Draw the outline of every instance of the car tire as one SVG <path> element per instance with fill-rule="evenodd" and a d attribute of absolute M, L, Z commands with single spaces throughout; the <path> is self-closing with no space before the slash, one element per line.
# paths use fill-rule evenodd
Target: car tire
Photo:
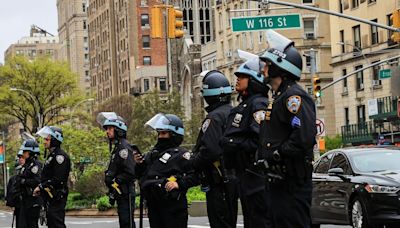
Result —
<path fill-rule="evenodd" d="M 350 212 L 351 224 L 353 228 L 371 228 L 371 226 L 369 225 L 366 211 L 365 206 L 363 202 L 360 197 L 355 197 L 352 202 L 351 205 Z"/>

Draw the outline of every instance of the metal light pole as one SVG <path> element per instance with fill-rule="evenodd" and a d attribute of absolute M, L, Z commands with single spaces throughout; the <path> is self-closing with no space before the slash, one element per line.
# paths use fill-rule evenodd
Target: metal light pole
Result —
<path fill-rule="evenodd" d="M 25 90 L 17 88 L 12 87 L 11 86 L 10 91 L 19 91 L 24 93 L 30 96 L 32 99 L 36 104 L 38 108 L 37 116 L 38 122 L 38 127 L 37 131 L 38 130 L 42 128 L 42 114 L 40 112 L 40 104 L 37 98 L 36 98 L 29 92 Z"/>
<path fill-rule="evenodd" d="M 359 52 L 363 57 L 365 61 L 367 67 L 369 64 L 369 62 L 366 56 L 359 47 L 349 43 L 341 42 L 337 42 L 336 44 L 340 45 L 345 46 L 347 45 L 352 47 L 358 51 L 356 52 Z M 370 86 L 371 91 L 372 99 L 374 98 L 374 87 L 373 83 L 374 79 L 373 80 L 373 75 L 370 71 L 369 73 L 371 82 L 371 88 Z"/>
<path fill-rule="evenodd" d="M 91 102 L 94 101 L 94 98 L 88 98 L 90 99 L 86 99 L 79 102 L 74 106 L 73 107 L 71 110 L 70 116 L 69 120 L 70 118 L 71 122 L 72 124 L 72 114 L 73 114 L 75 109 L 80 105 L 83 103 L 87 102 Z"/>

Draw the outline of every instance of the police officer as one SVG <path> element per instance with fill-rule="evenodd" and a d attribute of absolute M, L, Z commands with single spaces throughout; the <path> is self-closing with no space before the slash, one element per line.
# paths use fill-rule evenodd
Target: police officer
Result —
<path fill-rule="evenodd" d="M 191 154 L 183 148 L 179 147 L 183 140 L 184 132 L 183 123 L 180 118 L 172 114 L 163 114 L 159 113 L 149 120 L 145 125 L 158 132 L 158 139 L 156 144 L 150 152 L 146 153 L 144 159 L 140 161 L 140 165 L 138 165 L 138 170 L 141 175 L 140 183 L 142 192 L 147 202 L 149 222 L 152 228 L 186 228 L 188 220 L 187 200 L 186 195 L 187 190 L 199 182 L 193 170 L 187 169 L 187 164 Z"/>
<path fill-rule="evenodd" d="M 208 113 L 202 124 L 201 130 L 198 135 L 196 144 L 193 150 L 195 155 L 189 161 L 189 163 L 197 172 L 201 172 L 202 186 L 202 190 L 206 192 L 207 206 L 207 211 L 209 222 L 211 227 L 236 227 L 237 216 L 238 190 L 237 182 L 232 172 L 228 172 L 223 166 L 222 149 L 219 142 L 224 133 L 228 116 L 232 108 L 231 104 L 231 98 L 232 88 L 229 82 L 221 72 L 213 70 L 211 71 L 204 71 L 199 75 L 203 76 L 202 85 L 202 95 L 208 105 L 205 109 Z"/>
<path fill-rule="evenodd" d="M 63 134 L 61 128 L 53 126 L 45 126 L 36 133 L 38 135 L 44 138 L 44 148 L 50 152 L 43 167 L 40 184 L 34 191 L 34 196 L 40 193 L 42 195 L 47 207 L 47 211 L 46 215 L 49 228 L 65 228 L 65 209 L 68 193 L 68 178 L 71 168 L 71 163 L 68 154 L 60 147 L 63 141 Z"/>
<path fill-rule="evenodd" d="M 110 146 L 110 151 L 112 149 L 110 161 L 107 169 L 105 173 L 105 183 L 109 190 L 110 203 L 113 205 L 116 200 L 118 212 L 120 228 L 131 228 L 135 227 L 134 217 L 133 217 L 135 197 L 134 187 L 135 175 L 135 163 L 133 159 L 133 155 L 134 151 L 126 139 L 127 126 L 124 120 L 114 112 L 100 112 L 97 117 L 97 121 L 106 131 Z"/>
<path fill-rule="evenodd" d="M 242 205 L 245 227 L 269 227 L 268 208 L 268 194 L 267 183 L 262 172 L 259 171 L 255 165 L 255 156 L 258 145 L 260 123 L 265 113 L 265 109 L 267 102 L 267 89 L 263 83 L 263 76 L 259 72 L 261 68 L 259 59 L 256 57 L 248 60 L 239 67 L 235 73 L 237 77 L 236 88 L 242 101 L 239 105 L 231 110 L 222 142 L 224 153 L 224 157 L 227 168 L 235 168 L 240 187 L 240 197 Z"/>
<path fill-rule="evenodd" d="M 315 105 L 311 97 L 295 82 L 300 80 L 302 68 L 302 58 L 294 46 L 293 42 L 273 31 L 269 30 L 267 35 L 270 48 L 259 58 L 267 63 L 264 68 L 265 82 L 272 86 L 273 99 L 269 105 L 260 135 L 262 153 L 267 160 L 270 172 L 281 178 L 275 178 L 271 185 L 271 212 L 274 228 L 310 227 L 311 222 L 310 215 L 310 208 L 312 196 L 312 170 L 313 148 L 315 144 L 316 126 L 316 120 Z"/>
<path fill-rule="evenodd" d="M 22 151 L 22 157 L 24 158 L 25 162 L 23 166 L 19 175 L 20 179 L 20 188 L 22 191 L 22 203 L 21 208 L 23 217 L 18 218 L 17 227 L 21 227 L 32 228 L 38 227 L 38 222 L 40 211 L 42 204 L 42 199 L 38 196 L 33 196 L 33 190 L 39 185 L 40 181 L 40 176 L 42 165 L 37 159 L 37 157 L 40 153 L 39 146 L 37 142 L 33 139 L 29 139 L 24 141 L 19 150 Z M 19 224 L 24 224 L 23 226 L 19 226 Z"/>

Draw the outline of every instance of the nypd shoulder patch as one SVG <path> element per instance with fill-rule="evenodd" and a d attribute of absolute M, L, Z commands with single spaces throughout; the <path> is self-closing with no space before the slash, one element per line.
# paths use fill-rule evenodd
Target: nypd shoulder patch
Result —
<path fill-rule="evenodd" d="M 210 119 L 206 119 L 203 123 L 202 128 L 202 132 L 205 133 L 209 126 L 211 121 Z"/>
<path fill-rule="evenodd" d="M 63 155 L 57 155 L 56 158 L 57 163 L 62 164 L 63 163 L 65 159 Z"/>
<path fill-rule="evenodd" d="M 129 153 L 127 149 L 121 149 L 123 150 L 119 151 L 119 154 L 121 158 L 126 159 L 127 159 L 128 155 L 128 153 Z"/>
<path fill-rule="evenodd" d="M 186 152 L 181 156 L 187 160 L 189 160 L 191 156 L 190 152 Z"/>
<path fill-rule="evenodd" d="M 265 120 L 265 116 L 266 112 L 265 110 L 260 110 L 255 112 L 254 111 L 253 116 L 255 121 L 259 124 L 261 123 L 261 121 Z"/>
<path fill-rule="evenodd" d="M 296 95 L 294 96 L 290 96 L 287 100 L 287 108 L 291 113 L 296 114 L 297 114 L 300 109 L 301 105 L 301 97 Z"/>
<path fill-rule="evenodd" d="M 39 169 L 37 165 L 36 165 L 31 168 L 31 172 L 34 174 L 37 174 Z"/>

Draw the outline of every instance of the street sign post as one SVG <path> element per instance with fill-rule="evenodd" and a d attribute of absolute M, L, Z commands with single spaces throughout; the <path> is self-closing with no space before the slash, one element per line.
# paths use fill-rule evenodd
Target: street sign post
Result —
<path fill-rule="evenodd" d="M 232 32 L 254 31 L 272 29 L 294 29 L 301 28 L 301 22 L 299 14 L 287 14 L 285 15 L 262 16 L 248 17 L 239 17 L 231 18 Z"/>
<path fill-rule="evenodd" d="M 393 77 L 392 76 L 392 70 L 390 69 L 383 69 L 379 71 L 379 79 L 384 79 Z"/>

